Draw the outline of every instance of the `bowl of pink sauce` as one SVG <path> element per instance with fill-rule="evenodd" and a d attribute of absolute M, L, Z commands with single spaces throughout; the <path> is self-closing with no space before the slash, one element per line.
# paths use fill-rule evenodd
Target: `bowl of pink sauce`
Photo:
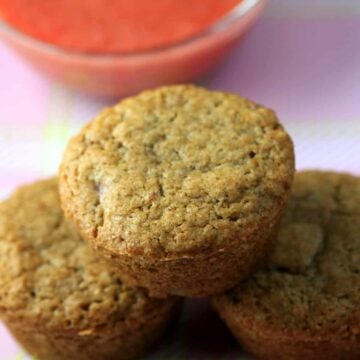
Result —
<path fill-rule="evenodd" d="M 48 1 L 37 0 L 0 0 L 0 37 L 19 54 L 44 73 L 71 87 L 90 93 L 105 96 L 123 96 L 138 92 L 143 89 L 166 84 L 189 82 L 198 79 L 215 67 L 252 26 L 265 8 L 267 0 L 193 0 L 189 1 L 161 0 L 55 0 Z"/>

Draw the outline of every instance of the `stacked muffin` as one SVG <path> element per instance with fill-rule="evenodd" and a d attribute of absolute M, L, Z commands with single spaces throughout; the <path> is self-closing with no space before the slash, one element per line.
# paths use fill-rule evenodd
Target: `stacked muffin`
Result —
<path fill-rule="evenodd" d="M 261 359 L 345 359 L 360 359 L 360 188 L 360 178 L 331 172 L 309 171 L 296 174 L 287 209 L 278 227 L 274 242 L 267 260 L 260 269 L 249 278 L 224 294 L 216 296 L 211 300 L 215 308 L 245 349 Z"/>
<path fill-rule="evenodd" d="M 359 179 L 351 176 L 323 173 L 306 173 L 297 175 L 289 204 L 286 210 L 294 173 L 293 143 L 272 111 L 234 94 L 211 91 L 192 86 L 172 86 L 145 92 L 105 110 L 69 142 L 61 165 L 58 180 L 45 181 L 21 188 L 0 207 L 0 270 L 5 276 L 0 279 L 0 315 L 21 344 L 39 359 L 127 359 L 141 355 L 160 336 L 178 303 L 178 296 L 192 297 L 213 296 L 214 307 L 246 348 L 261 358 L 318 358 L 326 353 L 336 358 L 360 357 L 359 332 L 359 240 L 357 236 L 360 194 Z"/>
<path fill-rule="evenodd" d="M 178 302 L 176 298 L 158 299 L 149 298 L 145 290 L 133 288 L 125 285 L 120 275 L 104 264 L 82 240 L 70 223 L 66 221 L 60 207 L 56 179 L 50 179 L 22 187 L 0 206 L 0 310 L 1 318 L 18 341 L 27 351 L 38 359 L 54 360 L 123 359 L 133 358 L 141 354 L 158 339 L 164 330 Z"/>

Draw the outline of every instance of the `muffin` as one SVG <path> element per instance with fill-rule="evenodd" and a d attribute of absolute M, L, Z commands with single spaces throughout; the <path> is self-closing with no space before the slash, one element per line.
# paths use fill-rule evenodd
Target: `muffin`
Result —
<path fill-rule="evenodd" d="M 171 298 L 161 300 L 148 298 L 147 291 L 126 286 L 119 275 L 104 264 L 94 255 L 93 250 L 86 245 L 64 218 L 60 207 L 56 180 L 53 179 L 22 187 L 0 206 L 0 316 L 19 343 L 31 354 L 40 360 L 89 360 L 128 359 L 136 357 L 141 354 L 160 337 L 165 328 L 178 300 Z"/>
<path fill-rule="evenodd" d="M 212 301 L 215 308 L 244 348 L 260 359 L 327 359 L 360 359 L 360 178 L 346 174 L 315 171 L 301 172 L 296 175 L 292 192 L 286 212 L 279 226 L 272 250 L 264 267 L 232 290 L 222 295 L 214 297 Z"/>
<path fill-rule="evenodd" d="M 60 196 L 65 215 L 75 224 L 82 235 L 125 276 L 128 283 L 148 288 L 152 296 L 165 296 L 169 294 L 197 297 L 218 293 L 233 286 L 252 271 L 258 260 L 262 258 L 269 244 L 269 234 L 278 220 L 286 202 L 294 173 L 294 159 L 292 142 L 272 111 L 234 94 L 206 90 L 199 87 L 182 85 L 156 89 L 125 100 L 104 111 L 71 140 L 66 150 L 60 170 Z"/>

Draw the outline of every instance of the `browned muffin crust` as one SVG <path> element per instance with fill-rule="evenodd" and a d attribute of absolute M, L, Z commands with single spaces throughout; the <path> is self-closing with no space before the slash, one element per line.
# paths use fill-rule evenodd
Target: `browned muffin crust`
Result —
<path fill-rule="evenodd" d="M 68 217 L 74 221 L 85 239 L 90 241 L 135 283 L 148 287 L 153 294 L 173 293 L 182 295 L 199 296 L 221 291 L 247 275 L 254 263 L 265 251 L 268 234 L 279 216 L 286 200 L 292 180 L 294 168 L 293 144 L 272 111 L 234 94 L 211 91 L 193 86 L 175 86 L 156 89 L 125 100 L 113 107 L 105 110 L 68 144 L 60 171 L 60 191 L 63 209 Z M 215 266 L 216 274 L 208 269 L 209 262 Z"/>
<path fill-rule="evenodd" d="M 146 291 L 129 287 L 123 283 L 121 276 L 99 260 L 64 218 L 60 207 L 56 180 L 52 179 L 21 187 L 6 201 L 0 205 L 0 316 L 20 343 L 33 355 L 40 359 L 53 360 L 90 359 L 127 359 L 135 357 L 142 353 L 156 340 L 164 329 L 174 304 L 175 299 L 158 300 L 149 298 Z"/>
<path fill-rule="evenodd" d="M 279 230 L 266 266 L 261 270 L 229 292 L 213 299 L 214 306 L 244 347 L 260 359 L 360 359 L 360 177 L 329 172 L 310 171 L 296 174 L 287 210 L 279 226 Z"/>

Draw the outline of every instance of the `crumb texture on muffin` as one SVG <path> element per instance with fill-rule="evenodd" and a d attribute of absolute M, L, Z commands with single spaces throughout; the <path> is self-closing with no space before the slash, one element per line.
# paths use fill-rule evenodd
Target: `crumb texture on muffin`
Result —
<path fill-rule="evenodd" d="M 121 323 L 132 324 L 141 323 L 138 318 L 146 314 L 151 314 L 167 302 L 149 298 L 144 290 L 130 288 L 123 283 L 120 276 L 100 261 L 76 233 L 72 227 L 64 218 L 60 207 L 57 189 L 57 181 L 53 179 L 22 187 L 0 206 L 0 316 L 9 319 L 25 319 L 25 323 L 50 329 L 59 329 L 71 331 L 77 331 L 79 335 L 89 335 L 99 329 L 106 328 L 110 329 Z"/>
<path fill-rule="evenodd" d="M 172 86 L 144 92 L 135 97 L 126 99 L 112 108 L 106 109 L 77 136 L 70 143 L 65 153 L 60 172 L 60 189 L 63 207 L 67 216 L 73 219 L 86 239 L 96 239 L 96 244 L 109 250 L 141 254 L 146 253 L 158 255 L 200 253 L 205 250 L 221 248 L 223 242 L 242 237 L 245 242 L 248 234 L 255 231 L 261 222 L 265 226 L 272 226 L 285 200 L 291 184 L 294 167 L 294 159 L 292 142 L 272 111 L 234 94 L 210 91 L 194 86 Z"/>
<path fill-rule="evenodd" d="M 302 346 L 309 356 L 315 352 L 314 347 L 318 346 L 319 355 L 323 350 L 324 358 L 359 358 L 360 354 L 360 177 L 330 172 L 308 171 L 296 174 L 292 191 L 286 212 L 280 223 L 277 235 L 267 263 L 263 268 L 229 292 L 214 299 L 215 307 L 228 324 L 236 336 L 252 351 L 264 358 L 267 351 L 284 349 L 284 354 L 282 358 L 286 358 L 285 347 L 291 344 L 287 351 L 297 342 L 296 348 L 300 355 Z M 294 352 L 290 358 L 300 358 Z M 344 357 L 338 357 L 343 350 Z M 310 350 L 305 350 L 310 343 Z"/>

